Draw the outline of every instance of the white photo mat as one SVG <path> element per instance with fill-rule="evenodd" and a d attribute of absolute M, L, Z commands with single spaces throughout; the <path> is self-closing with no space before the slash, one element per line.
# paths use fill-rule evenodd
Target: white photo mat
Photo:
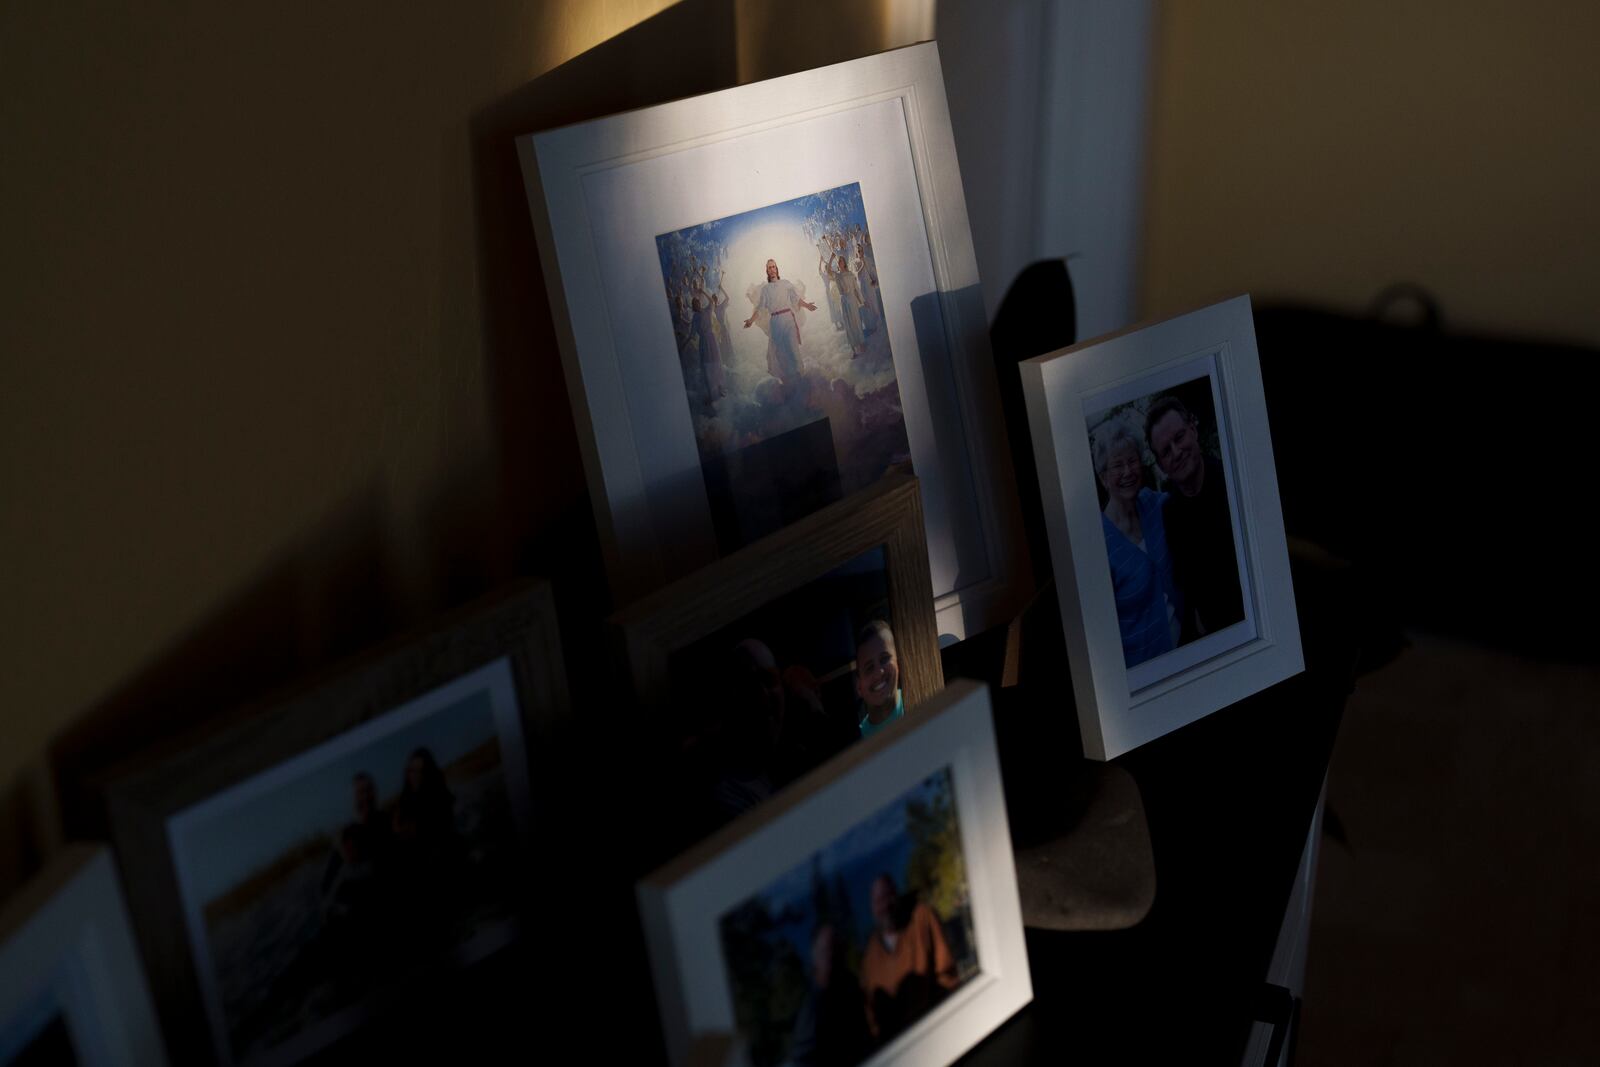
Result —
<path fill-rule="evenodd" d="M 1249 297 L 1240 297 L 1181 316 L 1080 344 L 1023 363 L 1022 374 L 1085 753 L 1093 759 L 1110 759 L 1302 671 L 1303 658 Z M 1122 648 L 1088 431 L 1095 418 L 1116 405 L 1203 377 L 1210 379 L 1244 605 L 1244 621 L 1127 669 Z"/>
<path fill-rule="evenodd" d="M 936 50 L 927 44 L 519 139 L 530 202 L 613 589 L 622 604 L 710 562 L 718 552 L 655 242 L 657 235 L 859 182 L 875 253 L 912 463 L 923 487 L 931 576 L 941 634 L 959 639 L 1002 620 L 1019 595 L 1020 540 L 987 338 L 987 327 Z M 737 277 L 729 292 L 761 279 Z M 787 274 L 809 273 L 815 264 L 800 263 Z M 921 332 L 913 321 L 913 301 L 922 312 Z"/>
<path fill-rule="evenodd" d="M 0 913 L 0 1062 L 10 1063 L 56 1016 L 62 1020 L 78 1061 L 86 1067 L 157 1067 L 168 1062 L 152 1001 L 109 850 L 104 847 L 72 846 Z"/>
<path fill-rule="evenodd" d="M 503 771 L 517 829 L 525 842 L 529 832 L 530 794 L 520 710 L 509 657 L 502 657 L 409 701 L 293 759 L 273 767 L 172 816 L 167 825 L 190 951 L 193 955 L 219 1064 L 235 1064 L 229 1040 L 229 1029 L 203 913 L 206 902 L 195 886 L 195 867 L 206 863 L 205 854 L 190 844 L 197 831 L 218 820 L 224 820 L 251 800 L 278 791 L 313 771 L 454 706 L 477 693 L 487 693 L 501 753 Z M 285 1065 L 294 1063 L 358 1026 L 369 1014 L 370 1006 L 359 1002 L 332 1014 L 249 1062 L 264 1065 Z M 463 967 L 510 942 L 509 931 L 496 928 L 471 943 L 456 962 Z"/>
<path fill-rule="evenodd" d="M 738 1031 L 719 932 L 720 917 L 932 775 L 949 768 L 968 881 L 978 972 L 935 1008 L 866 1060 L 865 1064 L 945 1064 L 956 1060 L 1033 999 L 1011 846 L 987 689 L 975 682 L 959 681 L 920 708 L 917 716 L 903 719 L 817 770 L 640 883 L 638 895 L 669 1054 L 679 1067 L 696 1035 Z"/>

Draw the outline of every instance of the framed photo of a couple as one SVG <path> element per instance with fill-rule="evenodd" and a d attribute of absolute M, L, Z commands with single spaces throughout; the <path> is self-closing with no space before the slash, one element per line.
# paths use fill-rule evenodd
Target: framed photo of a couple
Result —
<path fill-rule="evenodd" d="M 923 45 L 519 138 L 530 206 L 616 604 L 631 602 L 890 474 L 916 474 L 922 485 L 930 577 L 940 633 L 957 639 L 1004 620 L 1023 588 L 1021 542 L 970 232 L 935 45 Z"/>
<path fill-rule="evenodd" d="M 1078 345 L 1023 363 L 1022 372 L 1085 752 L 1090 758 L 1109 759 L 1302 671 L 1303 659 L 1249 298 L 1240 297 L 1171 319 Z"/>
<path fill-rule="evenodd" d="M 987 690 L 963 680 L 930 700 L 918 717 L 904 719 L 808 775 L 780 797 L 740 818 L 641 882 L 637 891 L 670 1058 L 682 1067 L 695 1036 L 709 1033 L 734 1034 L 734 1062 L 760 1067 L 788 1064 L 840 1067 L 950 1064 L 1031 1000 L 1032 990 Z"/>
<path fill-rule="evenodd" d="M 549 584 L 532 581 L 472 606 L 439 627 L 377 650 L 303 690 L 242 711 L 225 726 L 117 779 L 106 790 L 111 826 L 170 1049 L 178 1063 L 295 1064 L 370 1025 L 380 1026 L 437 980 L 458 982 L 463 971 L 519 938 L 529 892 L 528 849 L 540 817 L 532 758 L 541 735 L 564 719 L 567 696 Z"/>

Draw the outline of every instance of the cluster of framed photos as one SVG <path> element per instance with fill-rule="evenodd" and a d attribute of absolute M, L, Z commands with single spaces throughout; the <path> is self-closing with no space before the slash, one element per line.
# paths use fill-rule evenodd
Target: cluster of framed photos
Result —
<path fill-rule="evenodd" d="M 652 797 L 694 849 L 640 886 L 656 967 L 672 969 L 667 947 L 711 924 L 723 930 L 723 1001 L 694 1001 L 689 1017 L 664 1019 L 673 1057 L 707 1020 L 727 1024 L 734 1046 L 753 1063 L 785 1062 L 807 1040 L 835 1063 L 841 1007 L 859 1008 L 846 1045 L 855 1063 L 956 1055 L 1030 997 L 1015 881 L 986 691 L 972 683 L 944 691 L 917 479 L 893 474 L 617 612 L 610 621 L 620 688 L 629 691 L 647 743 L 675 770 L 675 789 Z M 4 951 L 63 961 L 0 1000 L 0 1050 L 66 1049 L 75 1063 L 192 1062 L 240 1065 L 300 1063 L 391 1013 L 419 983 L 439 983 L 527 933 L 532 829 L 559 798 L 538 795 L 541 742 L 570 716 L 558 622 L 549 584 L 538 580 L 507 591 L 113 776 L 105 790 L 126 908 L 108 850 L 91 853 L 74 891 L 34 893 L 49 904 Z M 787 983 L 828 950 L 835 986 L 820 1025 L 753 960 L 778 952 Z M 678 899 L 674 868 L 714 861 L 718 894 L 745 887 L 738 899 L 687 897 L 690 908 L 655 908 L 655 889 Z M 829 904 L 797 920 L 799 901 L 824 882 Z M 542 760 L 584 758 L 580 752 L 543 751 Z M 8 979 L 31 971 L 7 964 Z"/>
<path fill-rule="evenodd" d="M 941 640 L 959 639 L 1009 620 L 1030 589 L 937 53 L 932 44 L 520 138 L 528 193 L 613 587 L 621 599 L 648 596 L 619 620 L 641 699 L 654 710 L 684 762 L 672 817 L 702 832 L 736 820 L 640 887 L 669 1049 L 680 1059 L 694 1034 L 726 1028 L 751 1063 L 892 1062 L 916 1048 L 916 1062 L 945 1062 L 961 1050 L 937 1041 L 932 1021 L 891 1042 L 876 1028 L 869 958 L 884 942 L 860 916 L 868 898 L 854 840 L 892 841 L 929 805 L 960 811 L 961 776 L 911 760 L 917 719 L 847 749 L 856 732 L 829 708 L 825 682 L 847 658 L 860 673 L 871 659 L 850 594 L 896 602 L 892 642 L 910 695 L 941 683 L 934 649 L 906 625 L 906 574 L 892 596 L 870 574 L 909 569 L 905 550 L 868 558 L 868 511 L 888 513 L 895 479 L 914 472 L 921 484 L 926 572 Z M 1248 299 L 1242 298 L 1172 321 L 1031 360 L 1023 376 L 1085 754 L 1107 760 L 1301 670 L 1301 651 Z M 888 775 L 869 798 L 848 768 L 888 745 L 916 769 Z M 888 863 L 871 890 L 902 901 L 904 883 Z M 929 923 L 955 944 L 972 932 L 942 913 Z M 865 708 L 869 690 L 862 672 L 844 703 Z M 951 949 L 949 977 L 965 973 L 968 958 Z M 830 1019 L 833 1047 L 818 1048 L 820 1019 Z"/>
<path fill-rule="evenodd" d="M 931 44 L 519 139 L 529 194 L 618 613 L 608 621 L 627 704 L 663 771 L 652 807 L 676 857 L 637 884 L 668 1054 L 681 1065 L 696 1040 L 720 1032 L 745 1064 L 950 1063 L 1028 1002 L 1032 994 L 987 690 L 967 681 L 945 688 L 939 646 L 1007 621 L 1031 590 L 985 339 L 985 321 L 936 50 Z M 549 804 L 539 792 L 541 743 L 570 714 L 552 590 L 541 580 L 519 586 L 117 777 L 105 790 L 118 874 L 106 849 L 71 853 L 0 922 L 0 1066 L 37 1053 L 71 1063 L 291 1064 L 324 1050 L 386 1010 L 423 974 L 454 974 L 526 935 L 530 841 Z M 1301 651 L 1248 299 L 1032 359 L 1022 372 L 1085 754 L 1107 760 L 1301 670 Z"/>
<path fill-rule="evenodd" d="M 611 580 L 619 601 L 636 599 L 889 474 L 913 471 L 921 482 L 930 577 L 941 644 L 1008 622 L 1033 591 L 1020 528 L 937 49 L 930 44 L 519 138 L 531 207 Z M 1024 366 L 1025 389 L 1086 755 L 1106 760 L 1301 670 L 1298 632 L 1248 299 L 1242 298 L 1168 322 L 1037 358 Z"/>
<path fill-rule="evenodd" d="M 646 598 L 614 617 L 641 705 L 662 730 L 658 750 L 675 754 L 676 781 L 654 795 L 689 849 L 641 882 L 638 892 L 669 1056 L 682 1065 L 697 1034 L 728 1033 L 742 1064 L 949 1063 L 1031 999 L 1017 888 L 986 689 L 969 681 L 943 690 L 917 481 L 893 475 Z"/>
<path fill-rule="evenodd" d="M 696 1032 L 729 1030 L 748 1063 L 946 1062 L 1030 999 L 1007 835 L 967 836 L 1004 827 L 996 764 L 970 758 L 988 719 L 983 694 L 966 694 L 965 734 L 932 727 L 948 718 L 917 711 L 943 686 L 938 647 L 1006 621 L 1030 590 L 987 342 L 987 327 L 936 47 L 929 44 L 519 139 L 530 202 L 614 595 L 637 603 L 617 618 L 640 699 L 665 733 L 680 776 L 660 789 L 671 823 L 720 834 L 693 855 L 716 871 L 705 892 L 660 871 L 640 891 L 670 1054 L 681 1063 Z M 933 885 L 925 870 L 968 871 L 972 874 Z"/>

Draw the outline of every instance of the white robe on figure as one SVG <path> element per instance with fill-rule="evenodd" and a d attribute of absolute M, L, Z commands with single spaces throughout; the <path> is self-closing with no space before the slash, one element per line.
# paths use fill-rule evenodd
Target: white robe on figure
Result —
<path fill-rule="evenodd" d="M 786 383 L 797 377 L 800 371 L 801 330 L 806 312 L 802 304 L 805 298 L 804 284 L 780 278 L 775 281 L 752 285 L 746 295 L 753 305 L 752 320 L 768 337 L 767 363 L 769 374 Z"/>
<path fill-rule="evenodd" d="M 725 392 L 725 383 L 721 345 L 716 317 L 718 307 L 714 297 L 700 290 L 695 292 L 691 302 L 691 312 L 695 329 L 698 336 L 698 357 L 708 400 L 713 400 Z"/>
<path fill-rule="evenodd" d="M 841 298 L 837 285 L 828 270 L 825 262 L 819 262 L 818 272 L 822 279 L 832 322 L 835 330 L 844 329 L 844 321 Z"/>
<path fill-rule="evenodd" d="M 853 352 L 864 348 L 864 331 L 862 297 L 858 278 L 851 273 L 847 265 L 840 261 L 840 265 L 835 272 L 835 277 L 841 293 L 847 335 Z"/>
<path fill-rule="evenodd" d="M 871 277 L 864 259 L 858 256 L 851 262 L 851 268 L 855 278 L 860 300 L 862 325 L 864 331 L 875 331 L 880 328 L 880 324 L 875 295 L 871 281 Z"/>
<path fill-rule="evenodd" d="M 714 279 L 708 279 L 705 285 L 705 290 L 711 297 L 714 307 L 718 341 L 724 350 L 731 348 L 731 337 L 726 318 L 726 307 L 731 299 L 723 287 L 723 280 L 720 270 Z"/>
<path fill-rule="evenodd" d="M 877 268 L 870 250 L 858 257 L 860 286 L 864 304 L 871 306 L 875 329 L 882 330 L 885 325 L 884 305 L 878 282 Z"/>

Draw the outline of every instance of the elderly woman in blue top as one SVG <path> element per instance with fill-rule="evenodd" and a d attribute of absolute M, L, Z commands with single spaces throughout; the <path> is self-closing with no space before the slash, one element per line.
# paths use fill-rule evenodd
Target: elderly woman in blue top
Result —
<path fill-rule="evenodd" d="M 1108 497 L 1102 517 L 1126 667 L 1130 668 L 1177 647 L 1181 610 L 1164 529 L 1163 513 L 1168 494 L 1146 488 L 1142 433 L 1131 423 L 1119 418 L 1105 423 L 1093 434 L 1093 459 L 1097 476 Z"/>

